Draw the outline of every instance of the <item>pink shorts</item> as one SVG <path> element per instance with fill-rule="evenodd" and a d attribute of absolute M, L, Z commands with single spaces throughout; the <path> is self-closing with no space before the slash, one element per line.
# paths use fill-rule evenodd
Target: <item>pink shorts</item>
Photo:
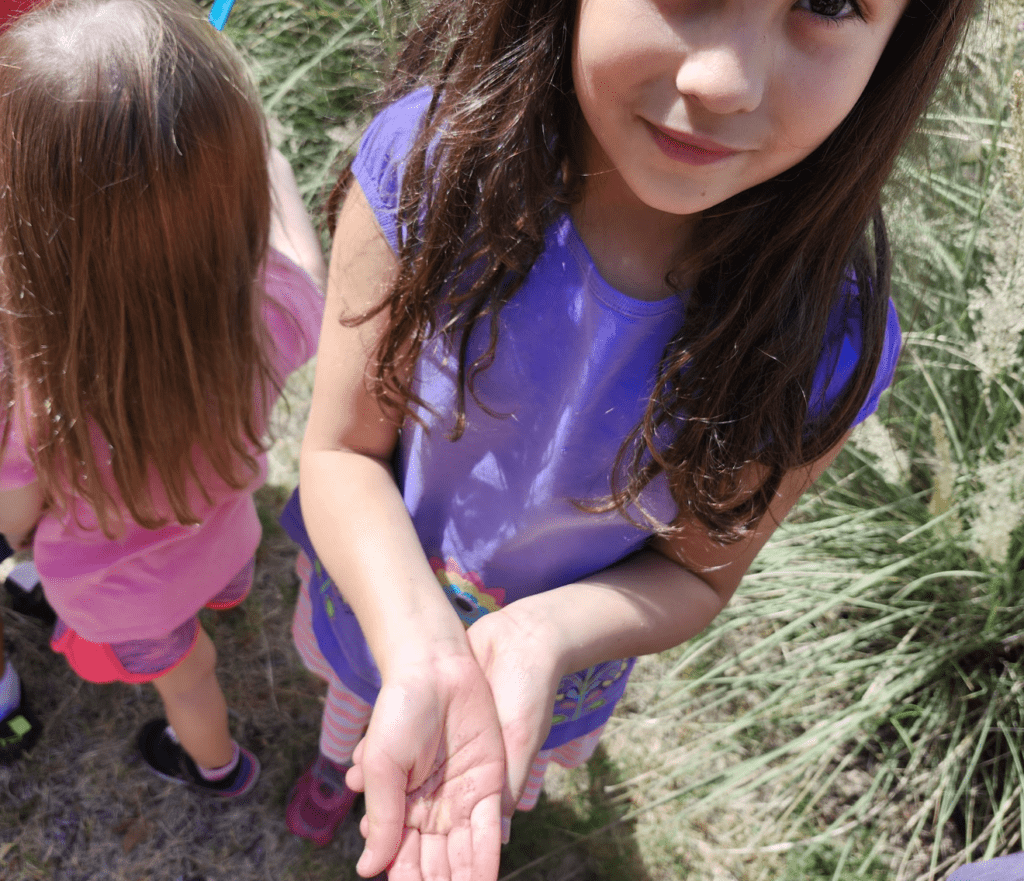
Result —
<path fill-rule="evenodd" d="M 64 654 L 72 669 L 85 680 L 96 683 L 122 682 L 131 683 L 149 682 L 166 674 L 184 659 L 191 651 L 198 636 L 199 626 L 198 618 L 193 616 L 166 635 L 158 638 L 127 641 L 118 643 L 94 643 L 80 636 L 58 617 L 50 643 L 54 651 Z M 255 567 L 254 556 L 222 590 L 205 607 L 216 610 L 232 608 L 243 601 L 251 589 Z"/>

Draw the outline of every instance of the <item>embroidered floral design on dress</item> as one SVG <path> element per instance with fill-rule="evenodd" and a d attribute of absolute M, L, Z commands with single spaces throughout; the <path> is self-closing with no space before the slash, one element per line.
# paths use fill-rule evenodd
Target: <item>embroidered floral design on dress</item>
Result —
<path fill-rule="evenodd" d="M 336 611 L 332 596 L 332 589 L 336 590 L 330 577 L 327 573 L 319 559 L 315 559 L 313 563 L 313 567 L 317 585 L 322 597 L 323 607 L 329 619 L 334 619 Z"/>
<path fill-rule="evenodd" d="M 450 558 L 446 561 L 432 556 L 429 561 L 434 574 L 466 628 L 489 612 L 496 611 L 504 605 L 505 591 L 499 588 L 487 588 L 475 571 L 464 572 L 457 562 Z"/>
<path fill-rule="evenodd" d="M 629 665 L 629 660 L 616 660 L 602 663 L 586 670 L 575 673 L 562 679 L 556 693 L 553 723 L 560 723 L 574 720 L 605 705 L 605 694 L 625 673 Z"/>

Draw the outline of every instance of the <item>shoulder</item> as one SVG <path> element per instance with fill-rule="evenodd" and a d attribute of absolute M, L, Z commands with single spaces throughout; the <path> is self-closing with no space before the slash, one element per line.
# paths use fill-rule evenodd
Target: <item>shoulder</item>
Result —
<path fill-rule="evenodd" d="M 863 321 L 862 298 L 870 294 L 862 291 L 855 280 L 850 279 L 830 316 L 821 358 L 817 369 L 809 407 L 812 418 L 826 413 L 841 395 L 860 362 L 863 349 Z M 893 380 L 902 342 L 900 323 L 894 303 L 889 299 L 887 305 L 885 334 L 881 354 L 869 392 L 850 428 L 860 423 L 877 409 L 881 395 Z"/>
<path fill-rule="evenodd" d="M 374 117 L 361 139 L 356 156 L 352 164 L 352 173 L 361 186 L 392 250 L 397 248 L 395 218 L 405 162 L 423 122 L 432 94 L 430 88 L 421 88 L 403 97 L 387 107 Z"/>

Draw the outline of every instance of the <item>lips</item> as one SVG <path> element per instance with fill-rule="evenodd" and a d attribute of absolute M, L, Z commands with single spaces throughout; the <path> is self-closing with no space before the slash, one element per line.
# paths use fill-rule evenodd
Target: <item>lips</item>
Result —
<path fill-rule="evenodd" d="M 663 154 L 674 160 L 692 165 L 706 165 L 725 160 L 739 152 L 710 140 L 665 129 L 652 124 L 644 120 L 645 124 L 650 132 L 655 143 Z"/>

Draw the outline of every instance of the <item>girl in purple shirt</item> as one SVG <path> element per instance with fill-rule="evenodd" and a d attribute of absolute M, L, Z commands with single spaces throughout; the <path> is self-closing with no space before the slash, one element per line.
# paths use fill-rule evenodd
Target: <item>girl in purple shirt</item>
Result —
<path fill-rule="evenodd" d="M 889 297 L 888 250 L 878 194 L 970 14 L 971 3 L 951 0 L 728 0 L 718 3 L 609 0 L 439 1 L 413 31 L 387 98 L 337 191 L 338 214 L 313 403 L 301 458 L 300 497 L 284 520 L 304 549 L 296 637 L 306 662 L 330 681 L 319 755 L 294 788 L 287 811 L 290 828 L 315 841 L 327 841 L 359 790 L 366 791 L 362 876 L 388 869 L 389 879 L 496 878 L 500 843 L 515 808 L 533 804 L 547 761 L 584 762 L 625 684 L 634 656 L 675 646 L 711 624 L 778 523 L 831 461 L 890 380 L 900 345 Z"/>

